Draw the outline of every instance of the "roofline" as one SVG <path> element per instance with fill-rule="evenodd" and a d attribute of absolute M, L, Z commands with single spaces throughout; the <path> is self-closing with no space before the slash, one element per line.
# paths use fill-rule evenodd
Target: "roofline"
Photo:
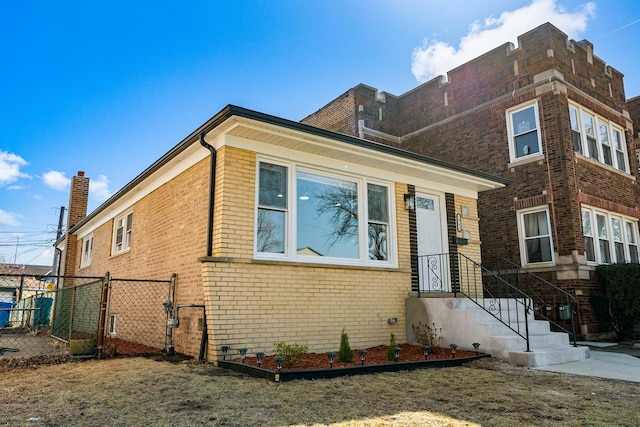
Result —
<path fill-rule="evenodd" d="M 362 139 L 320 128 L 234 105 L 229 104 L 190 134 L 142 172 L 69 230 L 68 233 L 72 233 L 84 225 L 108 206 L 120 198 L 133 188 L 191 145 L 198 142 L 199 135 L 204 132 L 206 134 L 234 116 L 250 119 L 326 138 L 334 139 L 347 144 L 428 164 L 450 169 L 504 185 L 511 184 L 510 180 L 416 153 L 376 142 Z M 57 244 L 67 237 L 64 236 L 55 243 Z"/>

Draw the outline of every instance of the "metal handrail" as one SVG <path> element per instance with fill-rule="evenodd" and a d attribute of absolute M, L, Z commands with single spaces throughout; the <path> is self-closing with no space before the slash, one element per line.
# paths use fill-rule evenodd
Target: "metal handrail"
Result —
<path fill-rule="evenodd" d="M 577 307 L 577 300 L 573 295 L 523 267 L 511 260 L 504 258 L 498 261 L 498 275 L 528 295 L 532 299 L 534 315 L 539 318 L 546 320 L 560 330 L 565 332 L 571 337 L 572 345 L 577 347 L 577 337 L 575 329 L 575 315 Z M 503 268 L 503 263 L 507 264 L 507 268 Z"/>
<path fill-rule="evenodd" d="M 417 256 L 418 277 L 423 279 L 418 289 L 419 297 L 422 293 L 445 292 L 452 292 L 456 297 L 460 294 L 470 300 L 526 341 L 526 351 L 530 352 L 529 325 L 528 314 L 532 312 L 532 304 L 529 296 L 490 270 L 461 253 L 447 253 L 441 254 Z M 424 283 L 428 285 L 428 289 L 422 288 Z"/>

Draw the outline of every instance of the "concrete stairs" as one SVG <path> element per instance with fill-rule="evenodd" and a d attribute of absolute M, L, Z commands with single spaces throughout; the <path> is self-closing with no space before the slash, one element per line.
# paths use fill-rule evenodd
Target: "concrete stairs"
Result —
<path fill-rule="evenodd" d="M 552 332 L 547 321 L 535 320 L 532 313 L 527 316 L 531 351 L 527 352 L 526 341 L 472 301 L 466 298 L 411 298 L 423 301 L 428 319 L 442 329 L 442 345 L 447 346 L 453 342 L 463 349 L 467 349 L 474 342 L 481 343 L 480 350 L 519 366 L 538 367 L 582 360 L 589 358 L 589 347 L 572 347 L 567 333 Z M 479 299 L 479 303 L 489 307 L 502 306 L 502 319 L 508 319 L 511 326 L 525 335 L 525 323 L 523 306 L 507 299 L 490 301 Z M 413 313 L 407 312 L 407 322 L 409 326 L 413 315 L 417 314 L 414 309 Z M 413 308 L 418 307 L 422 304 L 413 302 Z"/>

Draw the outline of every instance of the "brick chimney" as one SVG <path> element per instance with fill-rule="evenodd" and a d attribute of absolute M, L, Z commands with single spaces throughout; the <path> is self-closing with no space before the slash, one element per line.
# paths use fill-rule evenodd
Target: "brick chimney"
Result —
<path fill-rule="evenodd" d="M 63 273 L 67 277 L 75 274 L 76 268 L 79 264 L 79 255 L 82 250 L 78 247 L 77 236 L 69 234 L 69 230 L 77 224 L 86 216 L 88 203 L 89 185 L 90 179 L 84 176 L 84 171 L 78 171 L 76 176 L 71 179 L 70 195 L 68 204 L 67 227 L 66 226 L 67 233 L 66 237 Z"/>

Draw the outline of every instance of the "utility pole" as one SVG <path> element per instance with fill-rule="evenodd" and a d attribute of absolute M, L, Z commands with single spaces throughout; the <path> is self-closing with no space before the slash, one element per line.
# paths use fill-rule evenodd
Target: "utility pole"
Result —
<path fill-rule="evenodd" d="M 61 205 L 60 210 L 58 225 L 57 230 L 56 241 L 59 240 L 62 235 L 62 231 L 63 223 L 65 208 L 66 207 L 62 206 Z"/>
<path fill-rule="evenodd" d="M 63 231 L 63 224 L 65 208 L 64 206 L 60 206 L 60 211 L 58 224 L 56 232 L 56 242 L 62 237 Z M 52 274 L 57 275 L 58 271 L 57 267 L 60 261 L 59 258 L 59 253 L 58 249 L 54 247 L 54 253 L 52 269 Z"/>

